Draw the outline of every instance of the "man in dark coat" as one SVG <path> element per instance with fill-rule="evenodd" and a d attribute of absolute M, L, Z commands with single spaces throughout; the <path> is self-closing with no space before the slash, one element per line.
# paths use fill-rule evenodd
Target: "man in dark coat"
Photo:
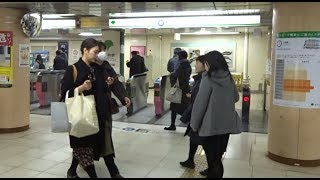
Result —
<path fill-rule="evenodd" d="M 66 70 L 67 66 L 67 64 L 65 60 L 64 58 L 63 60 L 62 53 L 60 50 L 57 50 L 56 53 L 56 57 L 54 59 L 53 69 L 56 70 Z"/>
<path fill-rule="evenodd" d="M 131 60 L 126 63 L 127 67 L 131 68 L 130 69 L 129 75 L 130 77 L 134 75 L 143 73 L 147 71 L 144 61 L 144 58 L 142 56 L 138 55 L 138 51 L 133 51 L 131 52 L 132 56 Z"/>
<path fill-rule="evenodd" d="M 189 98 L 185 95 L 190 92 L 190 88 L 189 83 L 191 72 L 192 70 L 189 62 L 187 58 L 188 55 L 186 51 L 183 50 L 178 53 L 179 61 L 176 63 L 179 63 L 176 71 L 174 71 L 174 75 L 172 77 L 171 86 L 173 86 L 178 80 L 179 82 L 179 87 L 182 91 L 182 99 L 180 104 L 176 103 L 170 103 L 171 117 L 171 125 L 168 127 L 163 128 L 166 130 L 176 130 L 175 122 L 177 114 L 178 114 L 182 115 L 184 111 L 188 106 L 190 102 L 190 98 Z"/>

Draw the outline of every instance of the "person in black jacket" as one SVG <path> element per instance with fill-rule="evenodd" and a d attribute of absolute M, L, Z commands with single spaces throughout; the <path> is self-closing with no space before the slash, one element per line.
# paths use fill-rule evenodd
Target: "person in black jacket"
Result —
<path fill-rule="evenodd" d="M 197 74 L 193 76 L 194 82 L 192 89 L 191 94 L 187 93 L 187 97 L 191 97 L 191 102 L 188 107 L 184 112 L 180 120 L 185 123 L 188 123 L 188 125 L 185 133 L 184 136 L 188 135 L 189 137 L 190 135 L 189 152 L 188 159 L 185 161 L 179 163 L 184 167 L 185 167 L 193 169 L 195 168 L 194 157 L 197 150 L 199 144 L 195 144 L 195 143 L 191 141 L 192 131 L 191 132 L 190 122 L 193 103 L 198 93 L 200 83 L 201 83 L 202 74 L 205 70 L 205 61 L 204 56 L 198 56 L 196 59 L 195 70 Z M 201 175 L 205 175 L 207 174 L 207 170 L 205 170 L 200 172 Z"/>
<path fill-rule="evenodd" d="M 105 136 L 104 132 L 105 126 L 105 122 L 107 121 L 108 113 L 107 107 L 110 107 L 110 101 L 107 96 L 108 86 L 103 77 L 102 73 L 98 70 L 94 70 L 91 64 L 95 62 L 97 55 L 100 51 L 99 45 L 98 41 L 92 38 L 88 38 L 82 42 L 81 47 L 82 57 L 74 65 L 77 71 L 77 75 L 75 79 L 73 73 L 73 66 L 68 66 L 68 67 L 62 80 L 61 93 L 61 102 L 65 99 L 66 92 L 69 91 L 69 97 L 73 97 L 75 88 L 76 88 L 85 95 L 94 95 L 96 103 L 96 109 L 98 117 L 99 125 L 99 132 L 95 134 L 79 138 L 69 135 L 70 145 L 73 150 L 73 154 L 72 163 L 67 173 L 67 178 L 79 178 L 76 172 L 77 165 L 80 164 L 88 174 L 92 178 L 97 178 L 96 172 L 94 166 L 94 160 L 99 160 L 101 150 L 105 145 Z"/>
<path fill-rule="evenodd" d="M 131 68 L 130 69 L 129 75 L 130 77 L 134 75 L 143 73 L 147 71 L 147 69 L 144 62 L 144 58 L 142 56 L 138 55 L 138 51 L 132 51 L 131 53 L 132 57 L 131 60 L 126 63 L 127 67 Z"/>
<path fill-rule="evenodd" d="M 66 70 L 67 66 L 68 66 L 65 60 L 62 56 L 62 52 L 61 50 L 57 50 L 56 53 L 56 57 L 54 59 L 53 69 L 56 70 Z"/>
<path fill-rule="evenodd" d="M 98 55 L 96 62 L 95 69 L 101 71 L 105 80 L 109 86 L 107 94 L 109 100 L 110 98 L 111 100 L 111 92 L 119 99 L 124 106 L 129 107 L 131 103 L 130 99 L 127 96 L 127 94 L 124 85 L 118 80 L 117 75 L 115 71 L 112 67 L 107 60 L 106 47 L 104 43 L 103 42 L 99 42 L 100 47 L 101 51 Z M 108 113 L 108 118 L 107 116 L 108 121 L 106 121 L 105 132 L 105 134 L 106 146 L 102 148 L 101 155 L 104 159 L 106 165 L 112 178 L 122 178 L 116 165 L 114 161 L 114 148 L 112 138 L 112 118 L 111 113 Z M 108 109 L 108 112 L 112 112 L 111 111 L 110 108 L 112 108 L 116 105 L 111 103 L 111 107 Z"/>
<path fill-rule="evenodd" d="M 176 130 L 175 122 L 177 114 L 178 114 L 182 115 L 184 111 L 188 106 L 190 102 L 190 98 L 189 98 L 185 95 L 190 92 L 190 88 L 189 83 L 191 72 L 192 70 L 189 62 L 187 59 L 188 55 L 186 51 L 183 50 L 178 53 L 179 61 L 176 63 L 179 63 L 178 67 L 176 71 L 174 71 L 175 75 L 172 76 L 171 87 L 178 81 L 179 81 L 179 87 L 182 91 L 182 99 L 180 104 L 176 103 L 170 103 L 171 117 L 171 125 L 168 127 L 163 128 L 166 130 Z"/>

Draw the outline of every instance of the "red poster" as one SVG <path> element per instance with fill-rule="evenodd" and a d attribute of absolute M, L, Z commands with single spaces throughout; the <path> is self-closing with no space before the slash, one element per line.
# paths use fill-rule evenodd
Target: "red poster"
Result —
<path fill-rule="evenodd" d="M 132 52 L 133 51 L 138 51 L 140 56 L 144 57 L 145 55 L 145 46 L 130 46 L 130 53 Z M 131 54 L 130 54 L 130 58 L 131 58 Z"/>
<path fill-rule="evenodd" d="M 11 31 L 0 31 L 0 46 L 13 46 L 13 32 Z"/>

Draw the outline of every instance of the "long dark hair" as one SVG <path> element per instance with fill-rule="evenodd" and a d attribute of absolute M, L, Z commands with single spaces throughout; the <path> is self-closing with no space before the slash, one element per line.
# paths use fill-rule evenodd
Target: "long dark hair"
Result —
<path fill-rule="evenodd" d="M 209 66 L 208 76 L 210 77 L 212 72 L 217 72 L 219 70 L 227 71 L 232 79 L 231 73 L 230 73 L 228 65 L 223 55 L 219 51 L 213 50 L 215 51 L 210 51 L 210 52 L 204 55 L 205 56 L 205 60 L 208 64 L 210 67 Z"/>

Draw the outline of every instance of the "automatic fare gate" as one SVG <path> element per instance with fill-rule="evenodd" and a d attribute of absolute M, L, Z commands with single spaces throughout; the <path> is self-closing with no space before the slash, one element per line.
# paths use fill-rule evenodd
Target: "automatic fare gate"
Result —
<path fill-rule="evenodd" d="M 164 75 L 166 76 L 162 76 L 156 79 L 154 83 L 154 97 L 155 115 L 156 117 L 160 117 L 168 111 L 170 107 L 170 102 L 166 100 L 166 96 L 170 90 L 171 87 L 170 82 L 170 75 Z"/>
<path fill-rule="evenodd" d="M 132 76 L 127 80 L 126 85 L 126 89 L 127 93 L 131 100 L 131 105 L 127 108 L 128 115 L 132 115 L 131 114 L 136 112 L 145 107 L 147 107 L 147 101 L 149 89 L 149 84 L 147 81 L 147 74 L 145 73 L 140 73 L 142 74 L 137 74 Z"/>

